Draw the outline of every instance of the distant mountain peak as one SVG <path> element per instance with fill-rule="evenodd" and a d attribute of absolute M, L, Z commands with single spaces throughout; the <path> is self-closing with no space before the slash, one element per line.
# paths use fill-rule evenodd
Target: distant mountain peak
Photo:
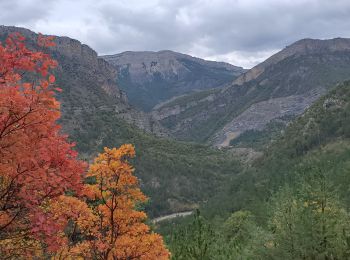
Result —
<path fill-rule="evenodd" d="M 127 93 L 130 103 L 144 110 L 148 111 L 158 104 L 174 97 L 195 91 L 223 86 L 225 84 L 229 83 L 244 72 L 244 69 L 227 63 L 221 62 L 210 61 L 169 50 L 155 51 L 129 51 L 113 55 L 106 55 L 101 57 L 117 69 L 121 89 Z"/>
<path fill-rule="evenodd" d="M 303 39 L 288 46 L 240 76 L 230 84 L 215 91 L 202 91 L 175 99 L 158 108 L 153 112 L 160 122 L 171 131 L 173 135 L 179 139 L 186 140 L 204 141 L 209 142 L 220 147 L 229 145 L 230 141 L 246 131 L 253 130 L 262 130 L 270 121 L 289 118 L 301 113 L 320 96 L 326 93 L 331 87 L 340 82 L 350 79 L 350 39 L 342 38 L 336 38 L 327 40 Z"/>
<path fill-rule="evenodd" d="M 291 56 L 296 55 L 314 54 L 319 53 L 341 51 L 346 51 L 350 50 L 350 38 L 339 38 L 321 40 L 319 39 L 315 39 L 307 38 L 299 40 L 281 50 L 263 62 L 257 65 L 236 79 L 232 84 L 241 85 L 249 81 L 257 78 L 264 71 L 266 67 L 277 63 Z"/>

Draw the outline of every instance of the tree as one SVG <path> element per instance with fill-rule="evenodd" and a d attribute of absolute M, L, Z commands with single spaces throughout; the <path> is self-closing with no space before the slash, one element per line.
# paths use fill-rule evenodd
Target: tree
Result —
<path fill-rule="evenodd" d="M 68 143 L 67 138 L 59 133 L 60 127 L 56 122 L 60 115 L 59 104 L 54 96 L 55 92 L 60 90 L 54 88 L 55 77 L 50 71 L 58 64 L 50 56 L 40 51 L 33 51 L 25 48 L 24 39 L 20 34 L 13 34 L 8 37 L 4 45 L 0 44 L 0 254 L 5 257 L 40 255 L 43 242 L 45 252 L 56 252 L 63 241 L 57 235 L 63 225 L 58 225 L 55 221 L 54 213 L 50 208 L 62 195 L 68 192 L 78 194 L 83 186 L 82 177 L 85 168 L 84 163 L 76 159 L 77 153 L 72 150 L 73 144 Z M 53 45 L 53 38 L 38 36 L 38 45 L 45 48 Z"/>
<path fill-rule="evenodd" d="M 188 225 L 181 228 L 174 233 L 171 239 L 171 248 L 173 255 L 174 259 L 186 259 L 200 260 L 211 259 L 212 251 L 212 247 L 216 239 L 214 231 L 211 226 L 207 222 L 201 215 L 199 210 L 196 210 L 193 219 L 192 223 Z"/>
<path fill-rule="evenodd" d="M 273 216 L 270 223 L 274 233 L 274 247 L 271 248 L 272 254 L 270 258 L 275 259 L 348 259 L 350 255 L 350 245 L 349 214 L 344 208 L 335 194 L 332 183 L 329 178 L 328 173 L 325 171 L 327 162 L 323 162 L 318 165 L 314 161 L 314 165 L 309 166 L 304 170 L 304 174 L 298 186 L 294 188 L 284 187 L 278 194 L 274 201 Z"/>
<path fill-rule="evenodd" d="M 147 199 L 138 186 L 138 180 L 133 174 L 133 169 L 127 159 L 135 156 L 135 151 L 133 145 L 123 145 L 118 149 L 115 148 L 111 149 L 105 148 L 103 153 L 98 155 L 93 164 L 91 165 L 87 176 L 93 183 L 86 186 L 85 193 L 96 216 L 92 230 L 86 232 L 93 234 L 89 240 L 89 251 L 93 258 L 100 259 L 169 259 L 169 252 L 164 246 L 161 236 L 150 231 L 149 227 L 143 222 L 146 218 L 146 213 L 135 210 L 140 203 L 144 203 Z"/>

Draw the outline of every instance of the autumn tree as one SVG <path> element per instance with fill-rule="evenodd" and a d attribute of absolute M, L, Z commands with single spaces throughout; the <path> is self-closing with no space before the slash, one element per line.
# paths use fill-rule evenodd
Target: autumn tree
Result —
<path fill-rule="evenodd" d="M 92 257 L 98 259 L 169 259 L 169 251 L 165 248 L 161 236 L 152 232 L 148 226 L 144 223 L 147 215 L 143 212 L 137 210 L 138 205 L 148 200 L 139 188 L 138 180 L 133 174 L 133 169 L 127 159 L 132 157 L 136 154 L 132 145 L 123 145 L 118 149 L 115 148 L 111 149 L 106 148 L 102 154 L 98 155 L 93 164 L 91 165 L 87 176 L 92 183 L 86 187 L 85 192 L 89 199 L 89 204 L 92 205 L 93 211 L 96 217 L 94 221 L 93 229 L 85 232 L 94 234 L 90 237 L 85 238 L 89 241 L 89 251 Z"/>
<path fill-rule="evenodd" d="M 60 134 L 60 127 L 56 122 L 60 115 L 59 104 L 54 97 L 55 92 L 60 90 L 54 88 L 55 76 L 50 72 L 57 64 L 50 56 L 41 51 L 28 50 L 24 43 L 24 37 L 18 34 L 13 34 L 8 37 L 5 44 L 0 44 L 0 254 L 5 257 L 40 255 L 43 247 L 46 253 L 57 251 L 64 241 L 62 236 L 58 236 L 63 226 L 60 222 L 56 222 L 52 206 L 62 199 L 62 195 L 68 192 L 72 194 L 77 193 L 82 189 L 82 175 L 84 171 L 84 164 L 76 159 L 77 153 L 71 149 L 73 145 L 67 141 L 67 137 Z M 52 39 L 38 36 L 38 46 L 45 48 L 53 45 Z"/>

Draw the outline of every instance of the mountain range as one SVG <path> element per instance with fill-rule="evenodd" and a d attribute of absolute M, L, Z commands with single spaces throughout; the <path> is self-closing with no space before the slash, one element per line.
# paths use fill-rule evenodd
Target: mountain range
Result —
<path fill-rule="evenodd" d="M 241 172 L 247 162 L 255 161 L 262 154 L 249 144 L 236 149 L 233 141 L 243 137 L 250 131 L 262 132 L 275 121 L 283 126 L 274 131 L 279 135 L 294 118 L 302 113 L 336 84 L 350 78 L 350 40 L 340 38 L 329 40 L 317 40 L 307 39 L 301 40 L 287 47 L 248 71 L 226 63 L 207 61 L 171 51 L 151 52 L 130 52 L 100 57 L 88 46 L 68 37 L 55 37 L 56 46 L 45 50 L 60 63 L 55 72 L 58 86 L 64 90 L 56 96 L 61 103 L 62 112 L 61 123 L 63 127 L 62 131 L 69 134 L 71 140 L 76 142 L 76 148 L 83 159 L 90 160 L 106 146 L 113 147 L 129 142 L 136 146 L 137 156 L 133 163 L 142 188 L 151 199 L 146 211 L 152 216 L 194 209 L 219 194 L 224 184 L 234 180 Z M 36 44 L 37 34 L 27 29 L 8 26 L 0 26 L 0 40 L 4 40 L 11 32 L 19 32 L 26 37 L 26 44 L 31 48 L 39 48 Z M 269 145 L 272 138 L 268 133 L 264 137 Z M 229 146 L 233 149 L 217 149 L 212 146 L 221 147 Z M 260 140 L 262 135 L 256 134 Z"/>
<path fill-rule="evenodd" d="M 338 38 L 330 40 L 320 40 L 306 39 L 295 42 L 243 74 L 233 81 L 229 86 L 195 93 L 173 100 L 158 107 L 153 112 L 154 116 L 177 138 L 181 140 L 188 140 L 209 143 L 219 147 L 229 146 L 231 140 L 248 130 L 262 130 L 271 120 L 278 119 L 284 120 L 300 114 L 309 106 L 335 84 L 349 79 L 350 71 L 350 39 Z"/>
<path fill-rule="evenodd" d="M 91 161 L 96 154 L 103 151 L 103 147 L 117 147 L 125 143 L 132 143 L 136 149 L 136 158 L 133 162 L 136 176 L 139 178 L 142 190 L 151 198 L 151 202 L 145 206 L 150 217 L 163 214 L 193 209 L 213 195 L 217 193 L 223 183 L 240 169 L 240 163 L 231 155 L 204 145 L 179 142 L 168 138 L 168 133 L 151 115 L 137 109 L 130 105 L 124 92 L 120 90 L 117 81 L 117 71 L 103 59 L 98 57 L 96 51 L 74 39 L 56 36 L 54 40 L 56 46 L 42 50 L 57 60 L 59 65 L 55 70 L 56 83 L 63 91 L 56 96 L 61 103 L 62 114 L 60 121 L 63 132 L 69 135 L 71 141 L 76 142 L 76 148 L 81 158 Z M 25 43 L 29 48 L 41 49 L 36 43 L 38 35 L 27 29 L 9 26 L 0 26 L 0 40 L 3 41 L 10 33 L 19 32 L 26 38 Z"/>

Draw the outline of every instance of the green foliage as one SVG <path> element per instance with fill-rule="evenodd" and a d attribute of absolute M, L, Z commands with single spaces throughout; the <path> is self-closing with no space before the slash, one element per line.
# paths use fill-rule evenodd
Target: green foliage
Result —
<path fill-rule="evenodd" d="M 270 222 L 270 226 L 273 232 L 273 246 L 267 249 L 268 253 L 272 259 L 346 259 L 350 258 L 350 241 L 349 214 L 341 204 L 332 186 L 332 181 L 323 168 L 313 167 L 306 170 L 308 174 L 300 179 L 300 184 L 292 189 L 287 186 L 278 193 L 273 200 L 272 215 Z"/>
<path fill-rule="evenodd" d="M 211 246 L 211 259 L 350 259 L 350 245 L 349 210 L 350 206 L 349 190 L 350 154 L 349 126 L 350 122 L 350 81 L 336 87 L 327 95 L 314 104 L 306 113 L 291 123 L 286 129 L 283 135 L 270 145 L 261 158 L 241 173 L 234 175 L 218 194 L 209 200 L 203 207 L 202 211 L 213 227 L 217 242 Z"/>
<path fill-rule="evenodd" d="M 211 227 L 214 242 L 210 242 L 208 253 L 209 259 L 350 259 L 350 215 L 347 208 L 338 195 L 338 189 L 333 180 L 334 174 L 332 161 L 322 160 L 317 159 L 304 161 L 304 165 L 300 165 L 295 173 L 297 175 L 294 182 L 288 183 L 271 197 L 268 203 L 263 203 L 266 208 L 266 225 L 258 225 L 255 221 L 256 216 L 245 210 L 233 212 L 225 221 L 217 218 L 205 221 L 206 225 Z M 196 232 L 201 229 L 194 225 L 185 224 L 185 228 L 179 228 L 168 242 L 170 249 L 176 253 L 174 259 L 202 259 L 200 258 L 190 258 L 186 253 L 186 246 L 196 244 Z"/>
<path fill-rule="evenodd" d="M 256 259 L 255 256 L 259 254 L 264 245 L 272 236 L 257 226 L 250 212 L 244 211 L 238 211 L 231 216 L 228 220 L 222 223 L 222 219 L 210 222 L 198 213 L 195 214 L 191 223 L 185 222 L 181 225 L 177 224 L 173 232 L 168 230 L 163 234 L 167 239 L 168 244 L 171 251 L 173 259 L 216 259 L 221 260 L 232 259 Z"/>
<path fill-rule="evenodd" d="M 204 99 L 213 94 L 219 93 L 221 89 L 219 88 L 213 88 L 215 89 L 204 90 L 196 92 L 181 96 L 175 99 L 164 104 L 162 107 L 163 108 L 178 106 L 183 107 L 187 105 L 192 102 L 198 102 Z"/>
<path fill-rule="evenodd" d="M 211 199 L 207 204 L 205 211 L 210 215 L 214 215 L 216 211 L 224 214 L 244 208 L 249 210 L 258 216 L 259 223 L 266 222 L 266 208 L 261 205 L 276 191 L 286 183 L 294 183 L 297 177 L 296 173 L 299 167 L 305 163 L 317 165 L 319 161 L 326 160 L 331 162 L 327 169 L 334 173 L 333 182 L 339 186 L 340 197 L 350 203 L 346 195 L 346 186 L 350 184 L 350 179 L 346 177 L 346 173 L 349 169 L 350 151 L 349 139 L 350 111 L 350 81 L 338 86 L 327 95 L 315 103 L 306 113 L 295 120 L 286 128 L 284 134 L 274 142 L 270 146 L 258 160 L 244 172 L 232 177 L 231 182 L 226 185 L 222 190 L 219 195 Z"/>
<path fill-rule="evenodd" d="M 247 234 L 250 234 L 249 230 L 255 225 L 253 221 L 251 213 L 248 211 L 236 211 L 226 220 L 223 226 L 225 238 L 229 240 L 234 241 L 235 244 L 243 243 L 247 238 Z"/>
<path fill-rule="evenodd" d="M 210 255 L 212 251 L 212 246 L 215 241 L 214 232 L 212 228 L 204 219 L 200 214 L 198 209 L 194 215 L 193 222 L 188 225 L 181 228 L 175 232 L 171 239 L 170 245 L 170 249 L 172 253 L 172 259 L 186 259 L 201 260 L 212 259 Z"/>
<path fill-rule="evenodd" d="M 187 140 L 203 142 L 210 140 L 216 132 L 233 119 L 239 115 L 253 104 L 273 98 L 277 98 L 286 97 L 292 95 L 301 95 L 312 91 L 319 92 L 321 87 L 328 90 L 336 84 L 345 80 L 349 80 L 350 70 L 349 62 L 350 58 L 349 52 L 336 52 L 328 53 L 324 53 L 301 55 L 293 55 L 275 64 L 266 67 L 263 73 L 259 75 L 256 79 L 249 81 L 242 85 L 236 85 L 221 91 L 211 102 L 200 102 L 193 106 L 183 107 L 184 111 L 177 115 L 171 116 L 162 121 L 166 126 L 175 126 L 191 120 L 191 125 L 185 128 L 176 131 L 176 136 L 182 140 Z"/>
<path fill-rule="evenodd" d="M 77 150 L 83 154 L 86 158 L 90 158 L 93 151 L 102 151 L 103 147 L 117 147 L 124 143 L 130 143 L 136 146 L 136 157 L 133 162 L 135 169 L 135 174 L 141 179 L 141 188 L 151 199 L 146 208 L 151 217 L 181 211 L 192 209 L 218 192 L 223 183 L 240 171 L 241 167 L 239 163 L 230 155 L 218 150 L 202 145 L 178 142 L 171 140 L 159 138 L 136 129 L 115 116 L 109 111 L 96 111 L 92 114 L 87 111 L 82 111 L 81 116 L 81 124 L 84 124 L 84 129 L 77 128 L 72 131 L 71 138 L 77 142 Z"/>
<path fill-rule="evenodd" d="M 286 126 L 286 122 L 279 120 L 274 120 L 266 125 L 266 127 L 262 130 L 250 130 L 246 131 L 240 135 L 236 138 L 230 141 L 230 146 L 237 147 L 247 147 L 252 148 L 256 150 L 262 150 L 266 149 L 269 144 L 273 141 L 277 139 L 282 135 L 282 131 Z"/>

